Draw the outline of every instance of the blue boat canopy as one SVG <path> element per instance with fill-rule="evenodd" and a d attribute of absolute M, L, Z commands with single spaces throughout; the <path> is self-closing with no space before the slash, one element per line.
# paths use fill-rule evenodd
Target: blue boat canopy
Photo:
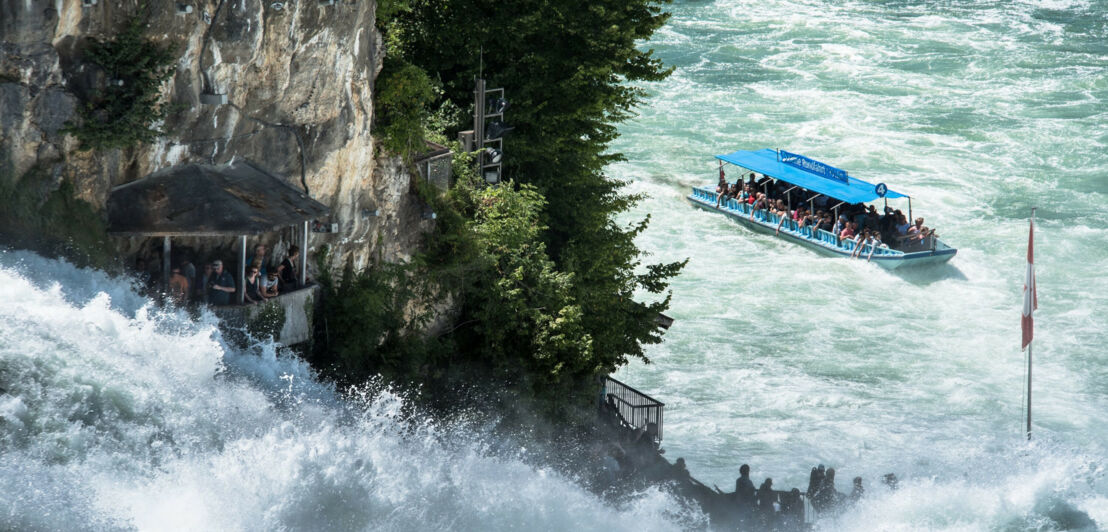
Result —
<path fill-rule="evenodd" d="M 908 196 L 889 189 L 883 184 L 876 185 L 853 177 L 847 177 L 845 173 L 815 161 L 783 151 L 780 158 L 777 150 L 763 149 L 756 151 L 742 150 L 723 155 L 716 155 L 717 159 L 757 172 L 848 203 L 860 203 L 871 202 L 881 198 L 899 198 Z M 799 159 L 799 163 L 788 163 L 780 161 L 787 156 Z M 805 166 L 813 170 L 801 169 Z"/>

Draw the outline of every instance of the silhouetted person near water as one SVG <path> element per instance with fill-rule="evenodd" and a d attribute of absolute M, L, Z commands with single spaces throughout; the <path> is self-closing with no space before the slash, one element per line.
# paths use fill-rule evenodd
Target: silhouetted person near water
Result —
<path fill-rule="evenodd" d="M 864 488 L 862 484 L 862 477 L 855 477 L 853 481 L 853 488 L 850 497 L 851 502 L 855 503 L 863 497 L 864 493 Z"/>
<path fill-rule="evenodd" d="M 758 506 L 757 505 L 759 520 L 762 524 L 764 529 L 772 529 L 775 519 L 775 507 L 774 509 L 775 496 L 772 485 L 772 478 L 767 478 L 759 488 L 757 492 Z"/>
<path fill-rule="evenodd" d="M 756 500 L 756 490 L 749 476 L 750 468 L 748 464 L 743 464 L 740 468 L 740 477 L 736 480 L 735 493 L 734 495 L 736 504 L 739 510 L 739 514 L 744 518 L 748 517 L 752 512 L 755 506 Z"/>
<path fill-rule="evenodd" d="M 808 499 L 814 508 L 818 511 L 822 510 L 817 496 L 820 491 L 823 482 L 824 474 L 824 467 L 821 463 L 818 467 L 813 467 L 811 471 L 809 483 L 806 493 Z"/>
<path fill-rule="evenodd" d="M 802 530 L 803 516 L 803 503 L 801 499 L 801 494 L 798 488 L 793 488 L 790 492 L 780 496 L 779 526 L 777 530 L 791 531 L 796 530 Z"/>
<path fill-rule="evenodd" d="M 816 500 L 819 501 L 819 511 L 827 511 L 834 507 L 840 500 L 840 496 L 835 487 L 835 472 L 834 468 L 828 468 L 825 473 L 824 477 L 819 490 L 816 495 Z"/>
<path fill-rule="evenodd" d="M 894 473 L 888 473 L 883 478 L 884 484 L 886 484 L 892 491 L 896 491 L 898 487 L 898 479 Z"/>

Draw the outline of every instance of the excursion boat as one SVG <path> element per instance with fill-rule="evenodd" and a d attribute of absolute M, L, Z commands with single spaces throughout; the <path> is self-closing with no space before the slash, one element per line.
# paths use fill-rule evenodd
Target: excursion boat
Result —
<path fill-rule="evenodd" d="M 720 179 L 725 180 L 724 163 L 744 169 L 739 178 L 741 188 L 744 176 L 756 173 L 765 176 L 755 182 L 756 192 L 767 193 L 776 189 L 787 203 L 789 212 L 803 204 L 813 213 L 819 208 L 833 214 L 833 220 L 839 220 L 841 212 L 852 212 L 855 218 L 849 221 L 864 221 L 865 214 L 858 215 L 859 205 L 883 200 L 887 215 L 889 199 L 908 198 L 908 221 L 912 220 L 910 196 L 891 190 L 883 183 L 873 184 L 848 175 L 845 171 L 785 150 L 764 149 L 756 151 L 742 150 L 716 157 L 720 162 Z M 752 205 L 734 198 L 720 198 L 715 185 L 695 187 L 687 199 L 695 206 L 727 215 L 753 230 L 795 242 L 824 254 L 845 257 L 857 256 L 890 270 L 902 267 L 948 262 L 958 252 L 931 233 L 921 238 L 919 233 L 892 238 L 880 245 L 862 243 L 861 250 L 855 250 L 857 243 L 852 239 L 839 237 L 828 231 L 810 226 L 805 228 L 786 216 L 784 221 L 764 208 L 751 212 Z"/>

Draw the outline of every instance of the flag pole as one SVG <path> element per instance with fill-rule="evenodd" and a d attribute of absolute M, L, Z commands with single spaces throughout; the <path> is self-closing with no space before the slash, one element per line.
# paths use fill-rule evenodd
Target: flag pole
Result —
<path fill-rule="evenodd" d="M 1037 306 L 1037 287 L 1034 272 L 1033 249 L 1034 218 L 1036 208 L 1032 207 L 1030 220 L 1027 259 L 1027 270 L 1025 279 L 1023 319 L 1021 325 L 1023 332 L 1023 345 L 1027 350 L 1027 398 L 1026 431 L 1027 441 L 1031 440 L 1032 431 L 1031 427 L 1032 413 L 1032 354 L 1033 332 L 1033 314 Z"/>
<path fill-rule="evenodd" d="M 1027 440 L 1031 441 L 1031 404 L 1032 382 L 1031 374 L 1032 368 L 1032 345 L 1028 344 L 1027 349 L 1028 347 L 1027 392 L 1027 409 L 1026 430 Z"/>

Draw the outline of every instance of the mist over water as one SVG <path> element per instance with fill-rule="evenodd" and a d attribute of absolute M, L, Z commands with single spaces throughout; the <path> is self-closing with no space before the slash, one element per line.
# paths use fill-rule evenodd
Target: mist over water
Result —
<path fill-rule="evenodd" d="M 1058 529 L 1076 526 L 1058 508 L 1078 508 L 1108 529 L 1108 337 L 1108 210 L 1108 2 L 860 2 L 677 1 L 671 21 L 646 46 L 676 71 L 666 82 L 644 85 L 648 100 L 614 147 L 629 158 L 609 171 L 647 197 L 626 220 L 653 217 L 639 243 L 658 261 L 691 260 L 673 286 L 672 326 L 663 344 L 648 349 L 653 365 L 633 364 L 616 375 L 667 403 L 664 446 L 670 459 L 684 456 L 694 477 L 732 487 L 740 464 L 750 463 L 756 480 L 772 475 L 775 486 L 806 488 L 809 469 L 820 462 L 838 468 L 838 489 L 848 493 L 853 476 L 862 476 L 870 494 L 865 503 L 821 528 L 849 530 L 933 530 Z M 789 149 L 848 170 L 854 176 L 912 195 L 912 210 L 960 252 L 949 265 L 894 274 L 863 262 L 827 257 L 748 230 L 718 215 L 694 209 L 683 200 L 693 185 L 714 184 L 718 169 L 712 155 L 765 147 Z M 1034 443 L 1022 441 L 1025 357 L 1020 351 L 1019 319 L 1030 206 L 1037 206 L 1036 263 L 1040 305 L 1035 320 Z M 881 488 L 879 478 L 892 471 L 904 480 L 896 494 Z"/>
<path fill-rule="evenodd" d="M 128 282 L 27 253 L 0 250 L 0 403 L 0 530 L 675 530 L 704 521 L 658 490 L 648 490 L 613 508 L 556 471 L 533 465 L 525 448 L 464 423 L 442 424 L 406 411 L 404 399 L 386 390 L 369 390 L 346 399 L 318 380 L 303 361 L 264 341 L 242 351 L 225 344 L 210 313 L 194 321 L 186 313 L 159 310 L 133 291 Z"/>

